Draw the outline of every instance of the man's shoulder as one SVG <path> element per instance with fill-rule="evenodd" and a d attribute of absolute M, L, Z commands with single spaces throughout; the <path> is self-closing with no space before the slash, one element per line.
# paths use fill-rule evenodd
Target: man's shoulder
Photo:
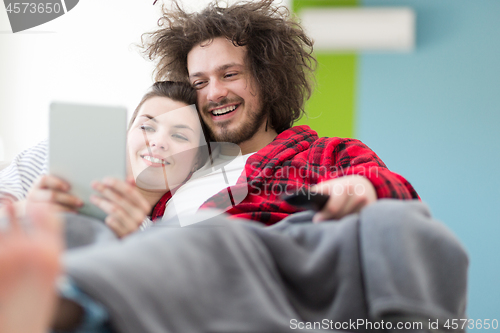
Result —
<path fill-rule="evenodd" d="M 334 137 L 318 137 L 316 132 L 306 125 L 300 125 L 289 128 L 278 135 L 275 140 L 254 154 L 246 163 L 258 165 L 262 167 L 265 165 L 282 165 L 288 163 L 307 163 L 307 161 L 320 161 L 327 157 L 340 154 L 355 155 L 359 152 L 367 150 L 367 146 L 357 139 Z"/>
<path fill-rule="evenodd" d="M 324 148 L 327 146 L 344 146 L 359 145 L 366 146 L 360 140 L 352 138 L 346 138 L 331 136 L 333 137 L 319 137 L 316 131 L 312 130 L 309 126 L 305 125 L 299 125 L 290 128 L 284 131 L 277 136 L 277 139 L 280 139 L 284 142 L 302 142 L 306 141 L 309 143 L 308 150 L 315 148 L 319 149 Z"/>
<path fill-rule="evenodd" d="M 307 125 L 298 125 L 287 129 L 277 135 L 276 139 L 288 139 L 292 138 L 303 137 L 318 138 L 318 136 L 317 132 L 313 130 Z"/>

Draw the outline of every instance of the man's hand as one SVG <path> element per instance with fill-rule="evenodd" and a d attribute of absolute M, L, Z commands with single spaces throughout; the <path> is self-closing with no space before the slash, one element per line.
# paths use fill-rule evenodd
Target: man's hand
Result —
<path fill-rule="evenodd" d="M 28 193 L 26 203 L 28 209 L 31 204 L 40 203 L 46 203 L 53 204 L 58 212 L 75 212 L 83 205 L 83 201 L 77 197 L 68 193 L 70 189 L 70 185 L 61 179 L 51 175 L 43 175 L 41 178 Z"/>
<path fill-rule="evenodd" d="M 323 182 L 311 188 L 311 192 L 315 192 L 325 194 L 329 194 L 330 198 L 322 210 L 314 215 L 313 222 L 318 222 L 331 219 L 339 219 L 349 214 L 355 213 L 359 212 L 362 208 L 376 201 L 377 199 L 375 188 L 367 178 L 357 175 L 350 175 Z"/>
<path fill-rule="evenodd" d="M 108 214 L 104 222 L 114 231 L 117 236 L 121 238 L 139 229 L 140 226 L 148 214 L 151 210 L 151 206 L 135 187 L 133 179 L 128 179 L 126 182 L 115 178 L 107 178 L 100 182 L 95 181 L 92 184 L 93 189 L 99 192 L 100 196 L 94 195 L 90 198 L 91 202 Z"/>

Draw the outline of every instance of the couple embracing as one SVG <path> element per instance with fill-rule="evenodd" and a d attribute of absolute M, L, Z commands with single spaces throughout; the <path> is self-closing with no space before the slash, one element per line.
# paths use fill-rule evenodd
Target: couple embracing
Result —
<path fill-rule="evenodd" d="M 424 323 L 433 318 L 458 318 L 464 316 L 467 258 L 461 246 L 449 231 L 431 218 L 415 191 L 403 177 L 390 171 L 374 152 L 356 139 L 320 138 L 309 127 L 292 125 L 304 112 L 304 103 L 312 91 L 311 78 L 315 65 L 311 40 L 285 10 L 265 0 L 222 7 L 213 3 L 200 13 L 187 13 L 179 8 L 165 12 L 157 31 L 150 34 L 145 46 L 146 55 L 157 61 L 155 85 L 136 110 L 129 129 L 128 149 L 135 182 L 108 180 L 93 184 L 99 193 L 94 202 L 109 214 L 106 223 L 114 234 L 124 239 L 67 252 L 64 262 L 65 280 L 59 285 L 59 297 L 55 300 L 41 291 L 38 295 L 58 304 L 53 318 L 32 306 L 25 308 L 38 316 L 41 329 L 51 323 L 55 329 L 128 332 L 277 332 L 292 330 L 291 323 L 343 322 L 353 320 Z M 36 192 L 52 195 L 32 195 L 29 213 L 35 224 L 34 234 L 57 239 L 50 222 L 59 219 L 48 209 L 39 209 L 48 200 L 69 211 L 78 207 L 78 200 L 66 192 L 68 185 L 46 176 Z M 282 200 L 281 193 L 291 188 L 305 188 L 309 191 L 332 194 L 321 212 L 300 212 Z M 172 228 L 168 220 L 155 223 L 143 232 L 133 233 L 147 216 L 155 217 L 168 216 L 171 202 L 187 204 L 192 216 L 186 216 L 188 228 Z M 226 178 L 221 189 L 221 177 L 194 177 L 196 173 L 235 155 L 234 164 L 218 170 Z M 164 85 L 193 89 L 191 97 L 176 98 L 154 93 Z M 39 260 L 48 263 L 39 280 L 47 281 L 60 272 L 51 255 Z M 234 145 L 220 145 L 217 154 L 204 155 L 201 148 L 207 141 L 228 142 Z M 149 186 L 151 179 L 168 179 L 164 186 Z M 207 214 L 207 208 L 221 208 L 227 215 Z M 12 207 L 7 206 L 8 216 L 14 226 L 17 222 Z M 14 229 L 3 236 L 24 238 Z M 237 204 L 231 198 L 245 192 Z M 190 106 L 193 97 L 198 114 Z M 145 169 L 165 173 L 156 176 Z M 53 253 L 57 253 L 58 241 L 54 241 Z M 164 83 L 165 79 L 185 83 Z M 233 153 L 236 144 L 241 152 Z M 360 326 L 359 331 L 371 331 Z"/>

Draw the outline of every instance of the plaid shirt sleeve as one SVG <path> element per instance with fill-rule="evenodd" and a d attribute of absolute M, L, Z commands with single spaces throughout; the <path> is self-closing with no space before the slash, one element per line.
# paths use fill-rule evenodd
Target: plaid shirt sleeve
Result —
<path fill-rule="evenodd" d="M 399 175 L 390 171 L 377 155 L 359 140 L 336 138 L 318 138 L 317 134 L 307 126 L 296 126 L 279 134 L 273 142 L 257 152 L 248 159 L 245 169 L 247 178 L 241 178 L 235 186 L 231 188 L 231 192 L 248 189 L 248 195 L 240 204 L 234 205 L 227 200 L 227 196 L 217 194 L 204 203 L 203 208 L 216 208 L 221 209 L 234 216 L 258 221 L 267 225 L 273 224 L 289 215 L 300 210 L 295 207 L 288 205 L 282 198 L 282 194 L 291 194 L 297 191 L 308 191 L 309 187 L 325 181 L 349 175 L 359 175 L 367 177 L 375 188 L 378 198 L 385 198 L 408 199 L 418 198 L 417 194 L 409 182 Z"/>
<path fill-rule="evenodd" d="M 348 175 L 358 175 L 366 177 L 372 183 L 375 188 L 378 198 L 411 199 L 418 199 L 419 197 L 411 184 L 404 178 L 400 175 L 389 170 L 375 152 L 374 152 L 359 140 L 352 139 L 330 138 L 319 138 L 311 149 L 309 158 L 311 165 L 327 167 L 322 169 L 327 171 L 323 174 L 316 175 L 317 179 L 317 183 L 327 180 Z"/>

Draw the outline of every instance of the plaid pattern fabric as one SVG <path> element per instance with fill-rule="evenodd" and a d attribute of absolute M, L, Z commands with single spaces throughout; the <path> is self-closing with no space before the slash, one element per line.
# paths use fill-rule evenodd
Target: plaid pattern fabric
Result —
<path fill-rule="evenodd" d="M 291 128 L 279 134 L 274 141 L 251 156 L 245 166 L 246 178 L 241 177 L 235 186 L 230 187 L 231 193 L 248 190 L 248 194 L 242 202 L 233 207 L 226 193 L 220 193 L 207 200 L 200 208 L 216 208 L 225 210 L 234 217 L 255 220 L 270 226 L 289 215 L 300 210 L 289 205 L 280 198 L 284 194 L 291 194 L 297 191 L 306 191 L 312 186 L 324 181 L 348 175 L 358 175 L 365 176 L 374 185 L 378 198 L 417 199 L 418 195 L 409 182 L 399 175 L 388 170 L 386 166 L 377 155 L 359 140 L 338 138 L 318 138 L 317 133 L 307 126 L 303 125 Z M 164 198 L 159 201 L 160 205 Z M 169 197 L 168 192 L 165 197 Z"/>
<path fill-rule="evenodd" d="M 157 219 L 161 219 L 164 213 L 166 206 L 166 205 L 172 196 L 171 192 L 170 191 L 166 193 L 165 193 L 155 206 L 153 207 L 153 211 L 151 217 L 151 219 L 154 223 Z"/>

